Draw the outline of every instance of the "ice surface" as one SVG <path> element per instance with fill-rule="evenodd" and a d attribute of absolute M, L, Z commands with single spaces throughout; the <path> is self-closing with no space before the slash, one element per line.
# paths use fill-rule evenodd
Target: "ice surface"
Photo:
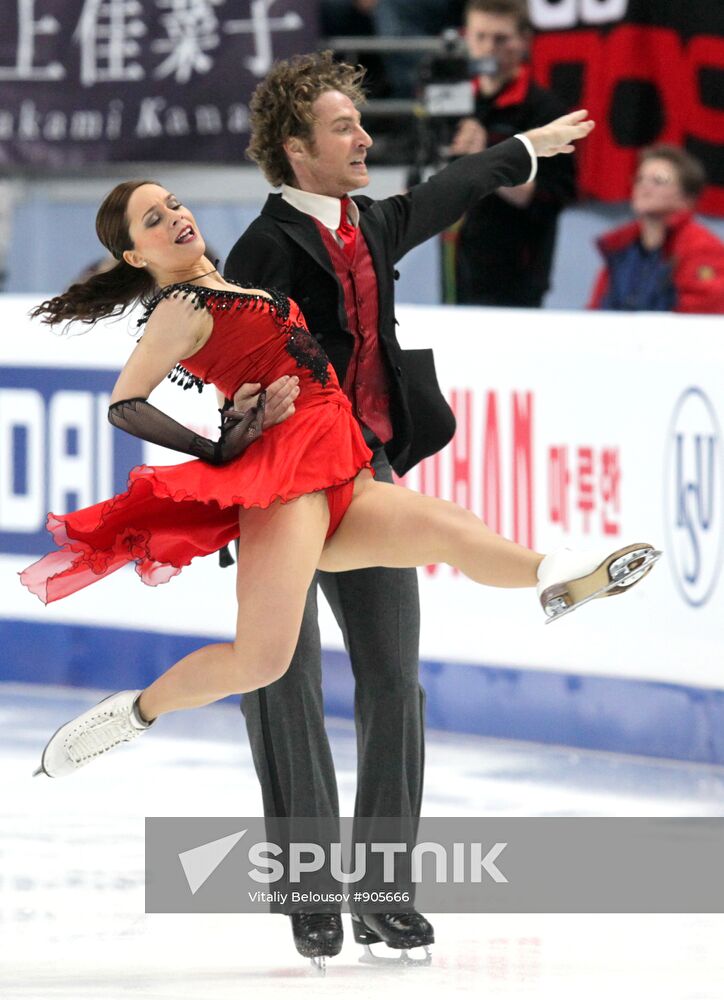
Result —
<path fill-rule="evenodd" d="M 703 915 L 430 915 L 437 933 L 430 967 L 362 965 L 345 916 L 347 935 L 342 953 L 329 961 L 323 978 L 294 950 L 287 918 L 276 915 L 144 915 L 144 817 L 260 815 L 261 801 L 239 709 L 226 704 L 167 717 L 147 736 L 66 779 L 30 778 L 44 743 L 56 727 L 108 693 L 0 684 L 0 996 L 5 1000 L 113 1000 L 117 998 L 213 1000 L 280 997 L 375 996 L 376 1000 L 455 996 L 495 998 L 609 998 L 619 995 L 686 1000 L 720 999 L 724 994 L 724 917 Z M 521 815 L 720 816 L 724 808 L 724 769 L 428 732 L 424 814 L 429 815 Z M 355 784 L 355 744 L 352 723 L 330 719 L 329 726 L 338 774 L 343 815 L 352 813 Z M 377 945 L 378 954 L 392 958 L 396 954 Z"/>

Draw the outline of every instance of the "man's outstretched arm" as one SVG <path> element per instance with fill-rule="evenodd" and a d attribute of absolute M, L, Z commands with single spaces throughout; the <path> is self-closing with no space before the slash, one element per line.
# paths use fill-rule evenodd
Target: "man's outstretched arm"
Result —
<path fill-rule="evenodd" d="M 394 261 L 399 260 L 412 248 L 444 230 L 460 218 L 470 205 L 503 186 L 518 186 L 535 180 L 538 158 L 572 153 L 575 149 L 574 143 L 590 134 L 594 126 L 585 109 L 562 116 L 549 124 L 528 131 L 479 153 L 461 157 L 422 184 L 411 189 L 408 193 L 379 201 L 371 210 L 381 212 L 389 234 Z"/>

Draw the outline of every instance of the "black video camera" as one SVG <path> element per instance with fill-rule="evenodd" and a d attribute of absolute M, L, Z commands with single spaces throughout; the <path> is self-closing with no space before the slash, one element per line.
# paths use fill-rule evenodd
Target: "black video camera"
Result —
<path fill-rule="evenodd" d="M 496 75 L 499 70 L 498 60 L 493 56 L 476 60 L 470 59 L 464 40 L 456 29 L 447 29 L 441 36 L 443 50 L 441 54 L 436 53 L 423 62 L 420 73 L 419 94 L 427 115 L 437 118 L 459 118 L 473 115 L 475 108 L 475 98 L 471 81 L 480 75 Z"/>

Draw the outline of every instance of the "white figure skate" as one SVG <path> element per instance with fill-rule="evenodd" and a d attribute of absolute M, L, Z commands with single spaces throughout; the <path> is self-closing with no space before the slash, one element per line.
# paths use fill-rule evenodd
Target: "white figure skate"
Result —
<path fill-rule="evenodd" d="M 142 691 L 122 691 L 108 697 L 93 707 L 59 728 L 44 748 L 40 765 L 33 775 L 45 774 L 50 777 L 61 777 L 72 773 L 107 751 L 120 744 L 131 740 L 150 727 L 151 723 L 143 721 L 134 704 Z"/>
<path fill-rule="evenodd" d="M 547 619 L 546 624 L 559 619 L 594 599 L 623 593 L 643 578 L 663 553 L 647 543 L 635 543 L 611 552 L 575 552 L 569 549 L 561 549 L 544 557 L 538 568 L 538 595 Z"/>

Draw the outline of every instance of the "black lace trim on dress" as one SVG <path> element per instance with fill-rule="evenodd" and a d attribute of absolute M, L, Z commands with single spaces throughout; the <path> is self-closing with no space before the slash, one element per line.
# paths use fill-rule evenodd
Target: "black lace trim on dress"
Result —
<path fill-rule="evenodd" d="M 295 324 L 289 324 L 285 330 L 288 336 L 286 350 L 296 362 L 298 368 L 306 367 L 311 373 L 311 378 L 325 387 L 329 379 L 328 358 L 326 353 L 306 327 Z"/>
<path fill-rule="evenodd" d="M 187 283 L 175 283 L 164 288 L 145 304 L 144 314 L 137 322 L 138 327 L 145 324 L 160 301 L 177 295 L 184 298 L 193 298 L 195 309 L 205 308 L 213 315 L 214 308 L 224 311 L 239 311 L 244 308 L 258 311 L 265 308 L 278 319 L 283 333 L 287 335 L 286 349 L 296 362 L 297 367 L 306 367 L 314 380 L 325 386 L 329 380 L 328 357 L 316 340 L 303 325 L 289 323 L 290 301 L 286 294 L 277 289 L 265 289 L 265 296 L 248 292 L 208 288 Z M 196 387 L 201 392 L 205 382 L 178 363 L 167 377 L 185 389 Z M 232 281 L 241 288 L 248 287 Z"/>

